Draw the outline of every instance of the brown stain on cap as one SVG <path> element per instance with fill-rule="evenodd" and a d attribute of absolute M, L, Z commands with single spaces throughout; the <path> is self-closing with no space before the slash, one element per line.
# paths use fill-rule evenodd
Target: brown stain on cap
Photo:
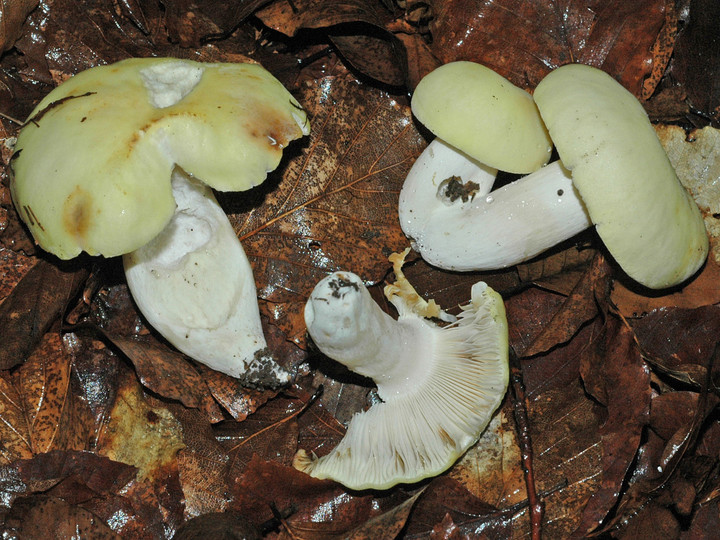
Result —
<path fill-rule="evenodd" d="M 67 233 L 78 239 L 80 245 L 85 245 L 88 232 L 91 226 L 92 220 L 93 196 L 89 193 L 77 185 L 67 198 L 63 207 L 63 225 Z"/>

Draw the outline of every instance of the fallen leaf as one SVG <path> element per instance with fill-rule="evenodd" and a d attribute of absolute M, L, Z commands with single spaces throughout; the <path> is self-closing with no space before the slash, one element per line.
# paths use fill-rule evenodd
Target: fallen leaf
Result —
<path fill-rule="evenodd" d="M 257 540 L 261 538 L 259 529 L 245 517 L 242 513 L 234 511 L 214 512 L 193 518 L 184 523 L 175 533 L 171 539 L 176 540 L 201 540 L 205 538 L 216 539 L 234 538 L 246 540 Z"/>
<path fill-rule="evenodd" d="M 273 2 L 257 12 L 257 16 L 268 26 L 289 36 L 294 36 L 302 29 L 325 29 L 329 34 L 329 39 L 344 58 L 358 73 L 387 85 L 402 87 L 407 80 L 406 71 L 407 61 L 402 41 L 398 40 L 386 27 L 393 17 L 386 4 L 364 0 L 348 0 L 336 1 L 330 4 L 321 0 L 295 0 L 291 2 Z"/>
<path fill-rule="evenodd" d="M 344 533 L 342 537 L 351 540 L 393 540 L 398 536 L 405 526 L 409 515 L 418 499 L 422 494 L 422 490 L 391 510 L 370 519 L 366 522 L 348 533 Z"/>
<path fill-rule="evenodd" d="M 105 336 L 123 352 L 133 363 L 142 384 L 150 390 L 162 396 L 182 402 L 186 407 L 199 408 L 206 414 L 211 422 L 217 422 L 223 419 L 222 413 L 211 396 L 210 391 L 203 378 L 190 364 L 187 358 L 176 351 L 170 349 L 151 335 L 135 336 L 125 336 L 109 332 L 104 332 Z"/>
<path fill-rule="evenodd" d="M 663 308 L 652 312 L 638 321 L 633 321 L 633 330 L 645 356 L 659 372 L 679 382 L 698 387 L 702 385 L 706 375 L 706 366 L 715 346 L 720 329 L 720 306 L 714 305 L 692 309 L 674 308 Z M 720 366 L 716 364 L 713 369 L 714 376 L 720 372 Z"/>
<path fill-rule="evenodd" d="M 597 255 L 587 269 L 550 321 L 544 326 L 542 332 L 534 338 L 531 345 L 522 352 L 523 356 L 531 356 L 548 350 L 553 347 L 567 342 L 576 334 L 581 327 L 598 315 L 598 299 L 603 302 L 609 289 L 611 270 L 604 257 Z"/>
<path fill-rule="evenodd" d="M 138 468 L 138 480 L 155 480 L 165 474 L 163 470 L 176 462 L 176 455 L 183 447 L 181 426 L 168 409 L 157 407 L 152 407 L 144 397 L 141 388 L 134 379 L 125 375 L 119 387 L 114 406 L 110 413 L 109 418 L 98 440 L 97 451 L 112 460 L 132 465 Z"/>
<path fill-rule="evenodd" d="M 186 515 L 191 518 L 204 514 L 226 511 L 231 501 L 230 493 L 232 477 L 229 472 L 229 465 L 230 458 L 215 438 L 213 430 L 203 414 L 195 409 L 186 409 L 182 407 L 173 407 L 173 415 L 181 423 L 184 448 L 178 454 L 178 467 L 183 490 Z"/>
<path fill-rule="evenodd" d="M 581 372 L 586 390 L 606 408 L 602 415 L 604 420 L 599 428 L 602 452 L 601 464 L 602 468 L 600 489 L 593 494 L 583 512 L 582 518 L 577 529 L 577 534 L 582 535 L 590 533 L 604 521 L 603 513 L 614 506 L 639 448 L 643 431 L 649 420 L 651 393 L 649 368 L 644 363 L 631 331 L 620 319 L 609 315 L 598 335 L 583 352 L 581 358 Z"/>
<path fill-rule="evenodd" d="M 22 33 L 22 25 L 26 17 L 38 4 L 38 0 L 17 0 L 13 1 L 3 0 L 0 4 L 0 53 L 4 52 L 11 48 Z"/>
<path fill-rule="evenodd" d="M 15 504 L 9 514 L 5 519 L 5 534 L 12 532 L 17 534 L 19 538 L 47 538 L 50 533 L 55 538 L 68 538 L 77 537 L 97 539 L 118 539 L 122 538 L 111 529 L 97 516 L 81 507 L 74 506 L 60 499 L 49 497 L 40 497 Z"/>
<path fill-rule="evenodd" d="M 86 448 L 88 439 L 87 422 L 89 414 L 85 405 L 79 400 L 70 387 L 71 356 L 65 352 L 60 336 L 55 333 L 49 333 L 44 336 L 40 346 L 21 368 L 6 377 L 0 377 L 0 415 L 3 420 L 0 424 L 3 442 L 3 463 L 9 463 L 18 459 L 28 459 L 34 455 L 55 450 L 81 450 Z"/>
<path fill-rule="evenodd" d="M 0 305 L 0 326 L 3 330 L 3 345 L 0 349 L 0 368 L 7 369 L 22 363 L 28 356 L 53 323 L 58 320 L 67 308 L 70 301 L 79 291 L 87 275 L 87 270 L 79 265 L 62 265 L 64 268 L 40 259 L 31 269 L 26 272 L 20 281 Z"/>
<path fill-rule="evenodd" d="M 469 449 L 466 453 L 447 473 L 448 478 L 454 479 L 480 501 L 498 510 L 505 509 L 526 500 L 526 493 L 521 461 L 521 453 L 518 444 L 515 424 L 507 407 L 505 406 L 492 419 L 479 441 Z"/>
<path fill-rule="evenodd" d="M 444 63 L 456 60 L 470 60 L 484 64 L 524 88 L 534 88 L 541 79 L 555 67 L 572 62 L 587 64 L 603 69 L 618 79 L 635 95 L 640 95 L 644 78 L 648 75 L 653 60 L 650 51 L 665 20 L 665 0 L 615 0 L 598 4 L 584 0 L 572 0 L 561 5 L 551 2 L 524 2 L 517 0 L 486 2 L 479 0 L 434 0 L 429 4 L 433 7 L 434 18 L 431 24 L 432 52 Z"/>
<path fill-rule="evenodd" d="M 251 461 L 243 474 L 233 486 L 233 492 L 236 496 L 233 507 L 255 517 L 256 521 L 264 521 L 273 518 L 272 505 L 281 511 L 293 508 L 294 511 L 287 521 L 292 530 L 302 534 L 307 530 L 310 537 L 315 530 L 325 534 L 331 532 L 335 535 L 340 535 L 395 507 L 408 497 L 401 493 L 381 493 L 376 495 L 363 493 L 353 494 L 346 492 L 340 484 L 326 480 L 318 480 L 288 466 L 256 457 Z"/>

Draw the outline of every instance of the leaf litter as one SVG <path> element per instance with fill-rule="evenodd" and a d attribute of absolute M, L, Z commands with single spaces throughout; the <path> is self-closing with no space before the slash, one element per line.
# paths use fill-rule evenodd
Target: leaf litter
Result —
<path fill-rule="evenodd" d="M 538 533 L 531 523 L 520 457 L 524 449 L 515 432 L 512 400 L 508 397 L 484 437 L 446 474 L 416 486 L 401 486 L 383 493 L 353 493 L 332 482 L 312 479 L 290 467 L 298 446 L 324 454 L 340 440 L 350 416 L 372 400 L 371 386 L 321 359 L 306 341 L 302 319 L 303 302 L 318 279 L 337 268 L 355 271 L 372 284 L 389 279 L 388 255 L 407 246 L 396 219 L 397 195 L 407 171 L 428 140 L 413 121 L 405 95 L 434 65 L 461 58 L 483 62 L 529 90 L 554 66 L 576 60 L 604 68 L 644 100 L 650 112 L 679 122 L 657 128 L 675 166 L 704 210 L 711 234 L 716 224 L 716 130 L 690 129 L 714 123 L 716 91 L 703 89 L 719 60 L 702 47 L 714 38 L 700 21 L 712 7 L 700 1 L 677 13 L 668 2 L 568 2 L 561 13 L 553 2 L 426 2 L 352 0 L 329 12 L 313 1 L 156 3 L 54 0 L 34 3 L 2 4 L 3 13 L 26 21 L 1 35 L 6 51 L 0 59 L 0 112 L 22 120 L 52 86 L 84 68 L 133 56 L 164 55 L 213 61 L 260 61 L 289 87 L 312 117 L 313 134 L 293 149 L 264 186 L 248 194 L 219 196 L 252 260 L 269 344 L 296 376 L 295 385 L 279 393 L 248 390 L 178 354 L 144 325 L 118 276 L 117 261 L 106 261 L 109 272 L 99 272 L 91 260 L 68 266 L 43 256 L 30 244 L 9 200 L 6 147 L 0 204 L 0 337 L 1 521 L 4 532 L 32 537 L 39 530 L 80 530 L 99 537 L 173 538 L 200 516 L 218 515 L 219 533 L 240 523 L 269 538 L 504 538 Z M 470 285 L 481 278 L 503 293 L 525 390 L 535 487 L 545 507 L 541 530 L 546 537 L 695 538 L 717 527 L 720 432 L 717 415 L 717 264 L 713 259 L 689 286 L 658 297 L 630 288 L 590 233 L 544 257 L 503 271 L 478 275 L 443 273 L 416 259 L 404 270 L 419 292 L 451 310 L 466 302 Z M 131 452 L 143 446 L 135 440 L 166 451 L 139 459 Z M 175 434 L 161 445 L 150 428 L 160 423 Z M 2 141 L 11 141 L 19 126 L 2 117 Z M 686 93 L 669 91 L 667 69 L 676 76 Z"/>

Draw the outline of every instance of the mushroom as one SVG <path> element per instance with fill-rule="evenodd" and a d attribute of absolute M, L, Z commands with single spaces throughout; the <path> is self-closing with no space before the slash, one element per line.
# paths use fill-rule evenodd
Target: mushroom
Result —
<path fill-rule="evenodd" d="M 426 318 L 443 316 L 436 303 L 423 301 L 407 281 L 400 269 L 407 251 L 391 256 L 398 282 L 385 288 L 385 295 L 398 311 L 397 321 L 380 309 L 359 277 L 349 272 L 335 272 L 317 284 L 305 307 L 305 319 L 311 339 L 323 353 L 359 374 L 373 379 L 382 402 L 354 415 L 342 440 L 330 453 L 318 458 L 299 449 L 293 463 L 295 467 L 317 478 L 335 480 L 352 489 L 387 489 L 399 483 L 411 483 L 439 474 L 451 466 L 481 435 L 506 392 L 508 381 L 508 331 L 502 298 L 482 281 L 472 287 L 470 304 L 463 307 L 455 323 L 442 328 Z"/>
<path fill-rule="evenodd" d="M 552 143 L 531 95 L 485 66 L 467 61 L 458 61 L 443 65 L 426 75 L 417 86 L 412 97 L 412 110 L 417 119 L 432 131 L 436 137 L 417 160 L 407 177 L 399 201 L 399 212 L 401 227 L 413 246 L 430 263 L 442 268 L 473 270 L 474 262 L 467 263 L 466 246 L 475 245 L 478 228 L 468 222 L 479 219 L 472 210 L 492 189 L 498 170 L 520 174 L 530 173 L 543 167 L 550 160 Z M 514 260 L 519 255 L 512 250 L 524 253 L 525 245 L 508 246 L 502 237 L 484 235 L 488 239 L 477 248 L 487 251 L 482 256 L 484 260 L 492 260 L 494 266 L 502 266 L 505 259 Z M 504 214 L 503 205 L 487 205 L 486 210 Z M 513 227 L 514 223 L 509 220 L 503 227 Z M 501 191 L 486 200 L 490 203 Z M 520 236 L 508 233 L 513 239 Z"/>
<path fill-rule="evenodd" d="M 435 164 L 430 146 L 412 168 L 401 191 L 399 214 L 402 227 L 422 256 L 438 267 L 454 270 L 488 270 L 511 266 L 531 258 L 593 225 L 609 252 L 630 278 L 649 288 L 662 289 L 682 283 L 701 267 L 707 255 L 708 241 L 699 209 L 679 181 L 642 106 L 633 95 L 602 70 L 579 64 L 569 64 L 553 71 L 536 87 L 534 99 L 560 156 L 560 160 L 492 192 L 464 189 L 472 195 L 465 201 L 449 201 L 441 188 L 444 171 L 457 165 Z M 466 162 L 467 156 L 456 154 L 445 161 Z"/>
<path fill-rule="evenodd" d="M 20 215 L 41 247 L 65 260 L 85 251 L 92 255 L 123 256 L 128 284 L 141 313 L 171 344 L 198 361 L 250 384 L 273 386 L 289 381 L 289 376 L 267 352 L 261 325 L 252 270 L 239 241 L 211 189 L 244 191 L 263 182 L 268 172 L 276 168 L 286 144 L 310 131 L 305 112 L 280 82 L 257 64 L 208 64 L 168 58 L 131 59 L 90 69 L 71 77 L 42 100 L 20 131 L 11 162 L 11 193 Z"/>
<path fill-rule="evenodd" d="M 552 143 L 531 95 L 511 83 L 506 79 L 487 67 L 473 62 L 459 61 L 442 65 L 428 74 L 419 82 L 412 96 L 412 110 L 417 119 L 439 138 L 488 167 L 512 173 L 523 174 L 533 172 L 548 162 L 551 156 Z"/>

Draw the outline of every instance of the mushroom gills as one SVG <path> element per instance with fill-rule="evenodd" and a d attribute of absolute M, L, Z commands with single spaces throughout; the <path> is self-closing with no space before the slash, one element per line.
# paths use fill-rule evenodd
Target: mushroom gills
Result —
<path fill-rule="evenodd" d="M 279 366 L 268 352 L 262 329 L 252 269 L 241 245 L 227 217 L 208 186 L 176 167 L 172 175 L 172 191 L 177 207 L 170 221 L 157 237 L 140 248 L 123 256 L 126 278 L 136 304 L 151 326 L 180 351 L 211 368 L 237 378 L 249 386 L 276 387 L 289 381 L 290 374 Z"/>
<path fill-rule="evenodd" d="M 400 312 L 397 321 L 378 308 L 359 276 L 345 272 L 336 272 L 318 283 L 306 305 L 306 320 L 310 336 L 322 352 L 356 372 L 373 378 L 382 402 L 354 415 L 342 440 L 331 452 L 319 458 L 300 449 L 292 465 L 314 477 L 333 479 L 352 489 L 387 489 L 399 483 L 411 483 L 439 474 L 451 466 L 481 435 L 504 396 L 508 382 L 508 337 L 504 307 L 501 297 L 483 282 L 473 285 L 471 303 L 463 308 L 456 323 L 442 328 L 415 313 L 415 291 L 404 286 L 386 288 L 386 294 Z"/>

